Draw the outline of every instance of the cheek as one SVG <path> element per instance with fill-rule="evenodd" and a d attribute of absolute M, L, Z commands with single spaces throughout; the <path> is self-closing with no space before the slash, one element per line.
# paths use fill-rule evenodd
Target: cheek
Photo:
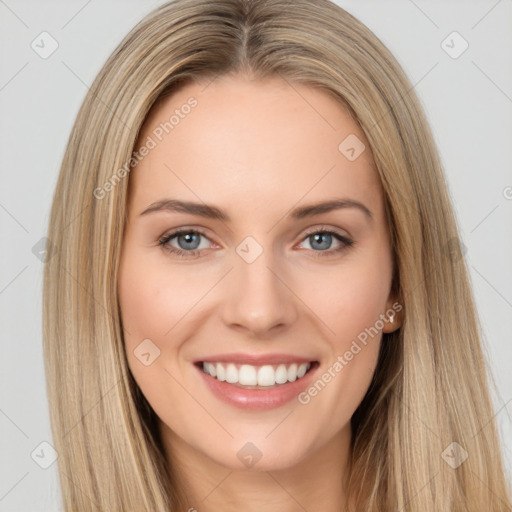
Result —
<path fill-rule="evenodd" d="M 120 307 L 124 330 L 124 342 L 129 368 L 138 385 L 156 413 L 161 417 L 173 417 L 169 406 L 180 407 L 185 405 L 186 397 L 173 378 L 181 381 L 180 369 L 176 365 L 179 355 L 180 344 L 169 344 L 169 340 L 178 336 L 184 319 L 192 306 L 200 298 L 201 282 L 192 283 L 183 276 L 183 272 L 170 272 L 153 262 L 142 254 L 126 251 L 121 262 L 118 279 L 118 288 Z"/>
<path fill-rule="evenodd" d="M 130 370 L 141 389 L 154 408 L 158 410 L 161 399 L 166 396 L 162 389 L 174 396 L 175 402 L 184 400 L 180 386 L 174 382 L 169 372 L 179 380 L 187 376 L 189 360 L 184 353 L 188 348 L 188 341 L 197 332 L 198 326 L 208 312 L 204 311 L 207 295 L 222 274 L 211 269 L 200 270 L 187 265 L 167 264 L 166 260 L 154 252 L 150 254 L 137 248 L 129 247 L 123 255 L 119 269 L 118 282 L 118 293 L 124 332 L 124 344 Z M 150 353 L 149 359 L 155 361 L 146 366 L 148 356 L 141 362 L 140 355 Z M 161 408 L 165 407 L 166 399 L 161 403 Z"/>
<path fill-rule="evenodd" d="M 193 276 L 190 272 L 186 272 L 166 269 L 165 265 L 151 265 L 141 257 L 127 256 L 120 267 L 119 278 L 119 297 L 124 326 L 129 333 L 125 333 L 127 342 L 132 343 L 140 339 L 149 338 L 162 339 L 179 322 L 185 317 L 190 309 L 200 298 L 206 288 L 207 283 L 198 276 Z"/>
<path fill-rule="evenodd" d="M 385 312 L 390 289 L 391 279 L 390 265 L 380 251 L 380 258 L 367 258 L 359 260 L 355 258 L 351 262 L 335 267 L 329 273 L 318 273 L 315 277 L 315 285 L 311 288 L 312 292 L 309 296 L 311 301 L 308 305 L 325 323 L 330 329 L 330 338 L 339 350 L 343 350 L 349 342 L 376 325 L 379 331 L 384 326 L 379 319 L 381 314 Z"/>
<path fill-rule="evenodd" d="M 391 262 L 383 255 L 382 250 L 375 249 L 375 257 L 361 258 L 353 258 L 349 263 L 347 257 L 346 264 L 335 267 L 327 275 L 317 274 L 308 305 L 329 329 L 327 335 L 330 345 L 330 353 L 318 382 L 304 398 L 303 403 L 311 403 L 319 415 L 330 413 L 342 423 L 347 422 L 363 398 L 369 386 L 377 364 L 384 323 L 380 317 L 386 310 L 391 280 Z"/>
<path fill-rule="evenodd" d="M 118 279 L 118 292 L 124 331 L 124 343 L 130 369 L 142 390 L 151 394 L 151 389 L 156 386 L 158 380 L 166 378 L 162 375 L 164 366 L 175 356 L 164 341 L 171 335 L 174 327 L 186 313 L 186 305 L 192 300 L 187 296 L 189 288 L 185 282 L 180 282 L 180 275 L 171 275 L 162 271 L 161 266 L 154 264 L 136 251 L 126 251 L 121 262 Z"/>

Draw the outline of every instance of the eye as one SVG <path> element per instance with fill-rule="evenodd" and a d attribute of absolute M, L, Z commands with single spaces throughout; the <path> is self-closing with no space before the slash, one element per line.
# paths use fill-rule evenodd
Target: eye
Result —
<path fill-rule="evenodd" d="M 322 228 L 307 232 L 304 241 L 308 241 L 313 251 L 315 257 L 319 257 L 332 255 L 334 253 L 338 253 L 354 245 L 354 241 L 343 235 L 332 230 Z M 337 242 L 338 246 L 331 250 L 333 242 Z"/>
<path fill-rule="evenodd" d="M 172 253 L 180 257 L 195 257 L 199 256 L 202 249 L 209 248 L 207 247 L 201 247 L 201 238 L 209 239 L 204 234 L 199 231 L 190 229 L 181 229 L 166 235 L 159 239 L 158 243 L 167 251 Z M 173 244 L 172 242 L 176 242 L 177 246 Z"/>
<path fill-rule="evenodd" d="M 205 247 L 201 239 L 210 240 L 203 232 L 193 229 L 183 229 L 183 228 L 162 236 L 157 243 L 166 251 L 179 257 L 188 258 L 195 258 L 200 256 L 202 250 L 209 248 L 207 242 Z M 354 241 L 335 231 L 322 228 L 307 232 L 303 242 L 308 241 L 314 257 L 320 257 L 332 255 L 340 252 L 354 245 Z M 336 247 L 331 249 L 333 242 L 337 243 Z"/>

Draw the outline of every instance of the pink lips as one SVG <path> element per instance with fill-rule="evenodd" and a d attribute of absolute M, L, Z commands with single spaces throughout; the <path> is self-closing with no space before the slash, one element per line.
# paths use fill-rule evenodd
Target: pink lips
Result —
<path fill-rule="evenodd" d="M 310 385 L 319 366 L 318 362 L 311 358 L 303 358 L 295 356 L 280 354 L 260 356 L 250 356 L 243 354 L 221 354 L 211 357 L 206 357 L 194 363 L 205 383 L 215 396 L 224 402 L 239 408 L 249 410 L 266 410 L 279 407 L 294 399 Z M 257 366 L 268 364 L 286 364 L 311 362 L 312 366 L 303 377 L 293 382 L 289 382 L 264 389 L 247 389 L 219 380 L 202 371 L 202 362 L 219 362 L 241 364 L 249 364 Z"/>

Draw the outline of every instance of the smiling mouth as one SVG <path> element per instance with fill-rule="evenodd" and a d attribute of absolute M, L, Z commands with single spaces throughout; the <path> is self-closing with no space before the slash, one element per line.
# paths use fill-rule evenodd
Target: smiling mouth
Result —
<path fill-rule="evenodd" d="M 259 365 L 240 364 L 221 362 L 199 362 L 195 364 L 205 373 L 211 377 L 221 382 L 226 382 L 236 387 L 247 389 L 255 389 L 266 390 L 285 385 L 301 379 L 308 373 L 319 365 L 318 361 L 312 361 L 307 363 L 276 364 L 274 365 Z"/>

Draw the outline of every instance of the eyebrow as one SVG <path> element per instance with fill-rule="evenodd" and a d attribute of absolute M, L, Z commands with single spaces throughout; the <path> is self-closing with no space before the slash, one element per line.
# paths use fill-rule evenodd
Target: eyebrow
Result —
<path fill-rule="evenodd" d="M 190 214 L 222 221 L 230 223 L 231 219 L 227 213 L 215 206 L 202 203 L 172 199 L 164 199 L 153 203 L 140 214 L 140 216 L 146 215 L 151 213 L 165 211 Z M 289 213 L 289 217 L 297 220 L 318 215 L 339 209 L 355 208 L 363 212 L 369 220 L 373 221 L 373 214 L 369 208 L 359 201 L 352 199 L 345 198 L 343 199 L 335 199 L 323 202 L 319 202 L 312 204 L 295 208 Z"/>

